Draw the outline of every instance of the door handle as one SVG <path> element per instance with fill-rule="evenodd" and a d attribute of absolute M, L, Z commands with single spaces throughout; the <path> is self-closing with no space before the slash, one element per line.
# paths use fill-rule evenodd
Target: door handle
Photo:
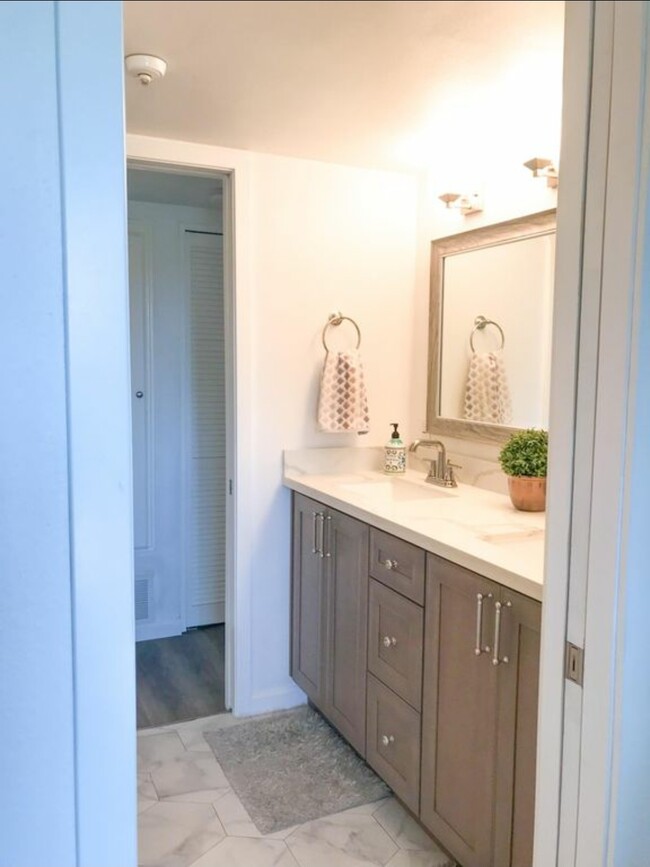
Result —
<path fill-rule="evenodd" d="M 331 523 L 332 519 L 330 515 L 324 517 L 323 523 L 327 528 L 327 536 L 326 541 L 323 546 L 325 550 L 324 556 L 327 558 L 331 558 Z M 323 537 L 324 535 L 324 528 L 323 530 Z"/>
<path fill-rule="evenodd" d="M 317 515 L 317 522 L 316 526 L 317 532 L 317 553 L 322 559 L 324 556 L 324 529 L 325 519 L 323 513 L 319 512 Z"/>
<path fill-rule="evenodd" d="M 494 643 L 492 662 L 495 667 L 502 663 L 506 665 L 509 661 L 509 656 L 504 656 L 500 658 L 501 621 L 503 609 L 507 609 L 512 607 L 512 603 L 508 601 L 504 604 L 497 601 L 495 604 L 495 620 Z"/>
<path fill-rule="evenodd" d="M 322 517 L 322 513 L 314 511 L 312 514 L 313 518 L 312 531 L 312 553 L 318 555 L 323 556 L 320 547 L 319 549 L 318 530 L 318 519 Z"/>
<path fill-rule="evenodd" d="M 474 654 L 479 657 L 484 652 L 489 653 L 490 649 L 488 645 L 482 648 L 483 620 L 483 616 L 484 600 L 493 598 L 491 593 L 485 595 L 477 592 L 476 623 L 475 645 Z"/>

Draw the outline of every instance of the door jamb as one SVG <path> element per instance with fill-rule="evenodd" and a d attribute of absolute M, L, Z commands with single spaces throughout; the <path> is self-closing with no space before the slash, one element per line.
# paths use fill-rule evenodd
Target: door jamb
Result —
<path fill-rule="evenodd" d="M 242 476 L 238 435 L 240 431 L 238 398 L 244 386 L 243 365 L 238 362 L 242 321 L 237 315 L 240 309 L 238 292 L 246 283 L 242 276 L 241 233 L 237 237 L 235 203 L 241 215 L 246 212 L 244 191 L 248 185 L 247 160 L 234 151 L 138 136 L 127 136 L 127 163 L 129 167 L 178 174 L 202 175 L 221 178 L 224 183 L 223 213 L 224 253 L 224 308 L 226 364 L 226 393 L 227 441 L 226 470 L 227 484 L 232 483 L 232 494 L 227 497 L 226 536 L 226 611 L 225 634 L 225 706 L 236 712 L 245 669 L 242 663 L 246 661 L 246 646 L 242 637 L 248 634 L 247 622 L 241 620 L 246 608 L 236 600 L 241 585 L 237 580 L 237 571 L 240 563 L 237 512 L 237 504 L 242 484 Z M 200 152 L 199 159 L 187 150 Z M 245 682 L 242 690 L 246 694 Z"/>

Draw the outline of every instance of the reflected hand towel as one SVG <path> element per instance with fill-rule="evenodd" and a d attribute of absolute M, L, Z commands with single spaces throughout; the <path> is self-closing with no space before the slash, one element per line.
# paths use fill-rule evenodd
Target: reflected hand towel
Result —
<path fill-rule="evenodd" d="M 485 353 L 474 353 L 470 358 L 465 394 L 465 419 L 495 424 L 510 424 L 512 415 L 511 399 L 506 370 L 502 354 L 498 352 L 489 352 Z"/>
<path fill-rule="evenodd" d="M 318 412 L 318 425 L 320 430 L 327 432 L 345 433 L 354 432 L 365 435 L 369 430 L 369 416 L 367 395 L 361 357 L 357 349 L 327 353 L 322 374 Z"/>

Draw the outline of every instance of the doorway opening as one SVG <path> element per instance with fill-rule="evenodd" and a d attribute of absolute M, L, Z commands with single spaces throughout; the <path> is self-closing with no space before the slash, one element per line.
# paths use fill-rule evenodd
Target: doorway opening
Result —
<path fill-rule="evenodd" d="M 224 231 L 228 176 L 217 174 L 197 174 L 133 165 L 128 168 L 129 275 L 134 497 L 135 599 L 138 728 L 154 727 L 227 711 L 230 702 L 226 692 L 226 571 L 228 559 L 228 499 L 233 479 L 227 468 L 232 406 L 229 397 L 229 304 L 225 262 Z"/>

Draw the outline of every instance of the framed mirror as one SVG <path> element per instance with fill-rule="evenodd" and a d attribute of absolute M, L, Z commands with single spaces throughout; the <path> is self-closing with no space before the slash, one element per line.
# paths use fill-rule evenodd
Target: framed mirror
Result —
<path fill-rule="evenodd" d="M 496 442 L 505 441 L 516 428 L 548 428 L 553 287 L 554 279 L 556 212 L 552 210 L 432 241 L 431 250 L 431 277 L 427 433 Z"/>

